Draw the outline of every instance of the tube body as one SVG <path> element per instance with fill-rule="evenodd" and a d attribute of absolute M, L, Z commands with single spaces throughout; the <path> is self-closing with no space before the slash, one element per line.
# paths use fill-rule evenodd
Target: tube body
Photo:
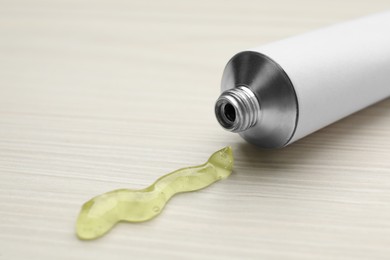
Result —
<path fill-rule="evenodd" d="M 338 120 L 383 99 L 390 97 L 390 12 L 385 12 L 336 25 L 255 48 L 235 55 L 226 66 L 222 81 L 222 91 L 226 91 L 241 87 L 245 87 L 252 91 L 257 99 L 259 107 L 257 121 L 249 128 L 238 131 L 243 138 L 262 147 L 275 148 L 285 146 Z M 286 85 L 284 90 L 274 91 L 278 84 Z M 255 59 L 261 59 L 265 64 L 256 64 Z M 236 112 L 240 112 L 238 108 L 233 104 Z M 281 128 L 288 129 L 281 134 Z M 272 107 L 266 102 L 275 103 Z M 275 95 L 283 96 L 275 99 Z M 250 73 L 241 70 L 250 70 Z"/>

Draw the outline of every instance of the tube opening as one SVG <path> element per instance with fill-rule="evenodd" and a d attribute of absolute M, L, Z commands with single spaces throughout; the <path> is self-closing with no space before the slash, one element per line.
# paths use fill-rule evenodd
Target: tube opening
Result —
<path fill-rule="evenodd" d="M 233 104 L 230 103 L 228 99 L 221 99 L 217 101 L 215 108 L 215 112 L 217 119 L 221 126 L 228 130 L 231 130 L 235 128 L 238 119 L 237 117 L 237 113 L 236 109 Z"/>
<path fill-rule="evenodd" d="M 229 103 L 228 103 L 224 106 L 223 111 L 224 109 L 224 114 L 227 120 L 231 122 L 234 122 L 236 119 L 236 111 L 234 107 Z"/>
<path fill-rule="evenodd" d="M 215 106 L 215 111 L 216 117 L 221 126 L 227 130 L 234 132 L 242 132 L 256 124 L 260 108 L 257 99 L 251 90 L 243 86 L 241 86 L 236 88 L 228 90 L 222 93 L 218 99 Z"/>

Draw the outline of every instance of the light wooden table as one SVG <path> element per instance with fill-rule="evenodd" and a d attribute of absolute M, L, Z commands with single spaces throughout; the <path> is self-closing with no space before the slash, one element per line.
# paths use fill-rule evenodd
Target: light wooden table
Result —
<path fill-rule="evenodd" d="M 322 130 L 285 149 L 270 151 L 256 149 L 235 135 L 222 130 L 214 118 L 213 105 L 219 93 L 220 79 L 225 63 L 237 51 L 341 21 L 390 8 L 389 0 L 271 1 L 182 1 L 176 0 L 154 1 L 147 0 L 129 1 L 19 1 L 0 1 L 0 259 L 326 259 L 390 259 L 390 100 L 386 100 Z M 143 188 L 162 175 L 181 167 L 200 164 L 214 151 L 227 145 L 233 145 L 237 165 L 231 177 L 199 192 L 183 194 L 173 198 L 159 217 L 149 222 L 138 224 L 121 223 L 102 239 L 90 242 L 79 241 L 75 235 L 74 224 L 81 205 L 93 196 L 117 188 Z"/>

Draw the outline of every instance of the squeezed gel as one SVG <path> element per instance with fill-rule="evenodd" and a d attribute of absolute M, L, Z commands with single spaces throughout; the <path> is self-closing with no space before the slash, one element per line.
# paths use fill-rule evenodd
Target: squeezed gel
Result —
<path fill-rule="evenodd" d="M 76 225 L 77 236 L 81 239 L 95 239 L 103 235 L 107 232 L 119 221 L 140 222 L 149 220 L 157 216 L 162 210 L 169 199 L 174 195 L 178 193 L 193 191 L 204 188 L 221 179 L 227 178 L 231 173 L 233 166 L 233 156 L 231 147 L 226 147 L 211 155 L 207 162 L 201 165 L 180 169 L 161 177 L 148 187 L 140 190 L 121 189 L 112 191 L 95 197 L 84 204 L 78 217 Z"/>

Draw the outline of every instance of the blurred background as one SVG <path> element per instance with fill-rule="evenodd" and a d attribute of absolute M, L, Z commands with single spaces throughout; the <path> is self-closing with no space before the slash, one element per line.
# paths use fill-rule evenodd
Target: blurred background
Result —
<path fill-rule="evenodd" d="M 57 1 L 0 1 L 0 259 L 102 259 L 106 258 L 171 259 L 195 258 L 212 259 L 388 259 L 390 255 L 390 159 L 390 104 L 387 100 L 354 115 L 282 150 L 263 151 L 245 143 L 239 136 L 223 131 L 214 118 L 214 103 L 220 92 L 220 81 L 225 64 L 236 52 L 325 26 L 389 9 L 390 2 L 386 0 L 311 1 L 307 0 L 180 1 L 174 0 L 87 1 L 83 0 Z M 103 239 L 87 243 L 77 240 L 74 233 L 74 224 L 81 205 L 93 196 L 117 188 L 142 188 L 152 183 L 156 178 L 175 169 L 204 162 L 212 152 L 232 144 L 236 158 L 236 167 L 232 177 L 202 191 L 175 197 L 159 217 L 143 224 L 120 224 Z"/>

